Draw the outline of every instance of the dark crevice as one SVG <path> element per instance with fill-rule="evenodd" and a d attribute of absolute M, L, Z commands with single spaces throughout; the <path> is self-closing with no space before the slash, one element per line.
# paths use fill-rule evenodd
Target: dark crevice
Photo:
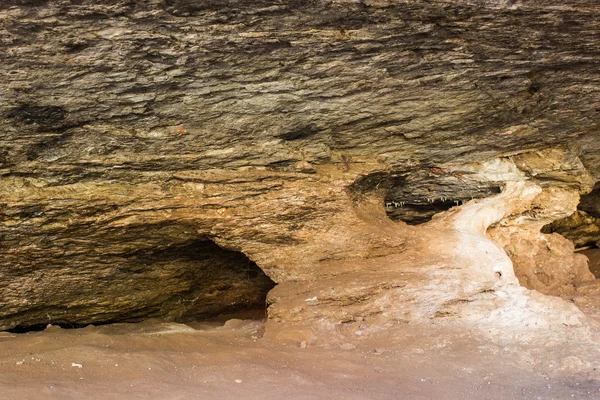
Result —
<path fill-rule="evenodd" d="M 459 173 L 447 173 L 439 168 L 431 167 L 415 171 L 405 172 L 395 171 L 374 173 L 360 177 L 348 187 L 351 197 L 357 200 L 372 193 L 383 197 L 383 203 L 387 216 L 394 221 L 402 221 L 410 225 L 417 225 L 430 221 L 435 214 L 446 211 L 455 206 L 461 205 L 473 199 L 489 197 L 501 192 L 501 188 L 492 182 L 477 182 Z"/>
<path fill-rule="evenodd" d="M 600 219 L 600 182 L 597 182 L 592 190 L 589 194 L 581 196 L 580 202 L 578 206 L 578 210 L 584 211 L 593 216 Z"/>
<path fill-rule="evenodd" d="M 54 130 L 62 125 L 67 113 L 62 107 L 56 106 L 44 106 L 25 104 L 11 110 L 8 114 L 8 118 L 14 119 L 26 125 L 31 125 L 36 124 L 40 130 Z"/>
<path fill-rule="evenodd" d="M 297 140 L 306 139 L 318 134 L 321 130 L 314 124 L 303 126 L 291 130 L 281 134 L 279 138 L 286 141 L 293 141 Z"/>
<path fill-rule="evenodd" d="M 58 326 L 64 329 L 77 329 L 86 327 L 87 325 L 68 323 L 40 324 L 26 325 L 28 324 L 19 325 L 6 331 L 12 333 L 21 334 L 31 332 L 38 332 L 47 329 L 50 325 L 54 326 Z"/>
<path fill-rule="evenodd" d="M 554 221 L 544 226 L 541 231 L 546 234 L 557 233 L 572 241 L 577 249 L 588 247 L 596 247 L 600 241 L 600 183 L 596 183 L 593 190 L 588 194 L 581 196 L 576 212 L 568 217 Z"/>
<path fill-rule="evenodd" d="M 400 173 L 384 172 L 377 172 L 371 174 L 365 175 L 358 178 L 350 185 L 348 189 L 353 198 L 357 198 L 374 193 L 389 193 L 393 188 L 405 185 L 406 181 L 405 175 Z"/>
<path fill-rule="evenodd" d="M 577 209 L 572 215 L 555 221 L 542 227 L 541 232 L 547 234 L 557 233 L 574 243 L 576 253 L 584 255 L 588 257 L 590 270 L 596 279 L 600 279 L 600 182 L 597 182 L 591 192 L 585 195 L 581 196 Z"/>
<path fill-rule="evenodd" d="M 422 203 L 408 203 L 386 200 L 384 203 L 386 209 L 386 213 L 391 219 L 396 221 L 400 220 L 410 225 L 416 225 L 430 221 L 435 214 L 448 210 L 454 206 L 460 204 L 465 200 L 449 200 L 442 199 L 438 200 L 426 200 Z"/>
<path fill-rule="evenodd" d="M 402 221 L 410 225 L 417 225 L 430 221 L 434 215 L 465 203 L 474 199 L 490 197 L 501 192 L 501 188 L 491 183 L 481 184 L 476 184 L 472 182 L 466 183 L 456 180 L 452 181 L 446 176 L 442 175 L 435 177 L 425 177 L 422 181 L 418 176 L 412 179 L 408 179 L 404 185 L 392 187 L 384 199 L 385 210 L 389 218 L 395 221 Z"/>

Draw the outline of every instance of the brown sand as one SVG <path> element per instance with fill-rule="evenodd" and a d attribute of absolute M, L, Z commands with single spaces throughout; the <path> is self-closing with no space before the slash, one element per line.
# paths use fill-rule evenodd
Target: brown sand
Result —
<path fill-rule="evenodd" d="M 363 343 L 356 347 L 351 345 L 334 348 L 318 348 L 304 343 L 286 346 L 261 338 L 262 324 L 257 321 L 232 320 L 223 326 L 212 324 L 196 324 L 194 329 L 184 325 L 149 322 L 138 324 L 124 324 L 68 330 L 52 327 L 42 332 L 22 334 L 0 333 L 0 399 L 236 399 L 370 399 L 600 399 L 600 382 L 588 382 L 576 377 L 553 377 L 524 368 L 522 361 L 491 346 L 476 342 L 467 336 L 451 341 L 435 335 L 407 333 Z"/>

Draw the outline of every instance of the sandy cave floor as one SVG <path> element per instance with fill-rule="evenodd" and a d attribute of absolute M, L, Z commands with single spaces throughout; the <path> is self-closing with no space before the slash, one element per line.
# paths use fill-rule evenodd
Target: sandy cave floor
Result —
<path fill-rule="evenodd" d="M 140 324 L 120 324 L 67 330 L 52 326 L 45 331 L 24 334 L 0 333 L 0 399 L 236 399 L 524 399 L 600 399 L 600 382 L 591 382 L 576 376 L 552 377 L 542 372 L 523 367 L 523 362 L 512 354 L 504 354 L 502 349 L 476 341 L 467 335 L 450 339 L 413 330 L 375 338 L 352 348 L 322 348 L 310 346 L 277 344 L 261 336 L 263 324 L 259 321 L 230 320 L 225 325 L 201 323 L 191 326 L 148 321 Z"/>

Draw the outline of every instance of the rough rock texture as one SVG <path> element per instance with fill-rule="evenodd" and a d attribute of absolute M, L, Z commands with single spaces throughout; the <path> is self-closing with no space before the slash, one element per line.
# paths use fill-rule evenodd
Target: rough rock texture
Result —
<path fill-rule="evenodd" d="M 555 232 L 567 238 L 574 243 L 576 247 L 597 246 L 600 241 L 600 218 L 599 218 L 584 211 L 578 210 L 568 217 L 554 222 L 544 227 L 544 232 Z"/>
<path fill-rule="evenodd" d="M 577 247 L 596 246 L 600 247 L 600 183 L 596 185 L 591 193 L 582 196 L 576 212 L 569 216 L 555 221 L 547 225 L 543 229 L 544 232 L 555 232 L 559 233 L 573 242 Z"/>
<path fill-rule="evenodd" d="M 595 275 L 597 279 L 600 278 L 600 249 L 595 248 L 593 249 L 588 249 L 581 252 L 583 254 L 589 259 L 589 268 L 591 272 Z"/>
<path fill-rule="evenodd" d="M 334 230 L 331 235 L 337 234 L 336 242 L 338 247 L 345 244 L 347 257 L 342 261 L 324 254 L 309 281 L 282 283 L 270 292 L 270 316 L 275 320 L 303 322 L 320 320 L 324 315 L 327 321 L 367 323 L 374 319 L 377 327 L 393 325 L 400 322 L 416 322 L 433 318 L 480 318 L 498 307 L 514 308 L 511 312 L 515 320 L 525 320 L 530 312 L 515 303 L 524 294 L 515 274 L 511 260 L 501 248 L 486 235 L 488 227 L 531 212 L 537 208 L 539 199 L 545 195 L 541 187 L 526 180 L 524 176 L 510 161 L 500 160 L 481 166 L 488 178 L 506 182 L 506 188 L 501 194 L 485 199 L 472 201 L 437 216 L 429 223 L 415 227 L 392 222 L 384 216 L 378 201 L 367 202 L 355 212 L 358 219 L 352 222 L 352 228 L 347 235 L 342 236 Z M 573 274 L 582 280 L 594 279 L 588 270 L 581 271 L 574 269 L 567 280 L 557 278 L 557 286 L 573 285 Z M 576 310 L 566 307 L 562 318 L 569 320 L 578 319 Z M 502 233 L 509 228 L 495 228 Z M 511 325 L 508 319 L 502 322 Z M 566 270 L 569 266 L 560 266 Z"/>
<path fill-rule="evenodd" d="M 222 313 L 233 313 L 240 310 L 257 310 L 256 317 L 263 317 L 266 294 L 275 285 L 257 266 L 240 253 L 224 250 L 209 241 L 198 240 L 162 249 L 144 249 L 129 253 L 114 254 L 104 262 L 98 255 L 70 254 L 66 261 L 58 257 L 48 260 L 44 269 L 25 271 L 21 270 L 21 276 L 14 276 L 3 286 L 5 298 L 21 298 L 21 304 L 7 303 L 3 311 L 7 314 L 14 313 L 18 322 L 16 330 L 45 327 L 48 323 L 68 327 L 79 325 L 120 321 L 138 321 L 154 317 L 182 321 L 198 318 L 213 317 Z M 128 233 L 134 239 L 136 231 L 132 230 L 118 236 L 123 240 L 128 240 Z M 80 261 L 83 257 L 93 258 L 93 262 Z M 172 227 L 162 227 L 164 233 Z M 24 309 L 28 311 L 20 315 L 19 311 Z"/>
<path fill-rule="evenodd" d="M 600 11 L 594 1 L 422 1 L 306 2 L 149 0 L 144 2 L 36 0 L 11 0 L 0 3 L 0 265 L 0 329 L 55 320 L 76 323 L 103 322 L 153 316 L 172 318 L 206 312 L 206 301 L 190 304 L 174 300 L 199 282 L 205 299 L 215 287 L 223 296 L 211 313 L 223 312 L 261 294 L 270 283 L 264 278 L 239 290 L 240 255 L 231 255 L 236 272 L 196 274 L 198 254 L 184 250 L 192 243 L 216 242 L 208 271 L 222 271 L 224 249 L 243 253 L 278 284 L 269 297 L 272 332 L 278 321 L 338 328 L 358 334 L 368 327 L 384 327 L 403 322 L 460 319 L 496 332 L 523 329 L 531 321 L 562 336 L 562 327 L 583 325 L 583 315 L 572 305 L 521 288 L 516 277 L 531 276 L 530 260 L 540 253 L 517 254 L 517 276 L 510 258 L 484 232 L 495 223 L 505 246 L 522 246 L 523 237 L 575 207 L 577 195 L 588 192 L 600 177 L 600 26 Z M 529 279 L 532 287 L 556 292 L 590 278 L 576 256 L 571 263 L 543 269 L 551 281 Z M 429 220 L 435 212 L 456 206 L 427 224 L 411 227 L 387 218 L 385 205 L 392 218 L 416 224 Z M 551 244 L 561 257 L 568 257 L 567 244 Z M 104 308 L 95 303 L 99 293 L 112 299 Z M 569 203 L 551 211 L 555 194 Z M 156 307 L 166 297 L 168 309 Z"/>
<path fill-rule="evenodd" d="M 574 244 L 559 234 L 545 234 L 540 231 L 545 223 L 574 212 L 579 199 L 576 193 L 570 192 L 563 189 L 552 188 L 543 190 L 534 201 L 532 210 L 525 219 L 520 215 L 501 222 L 487 233 L 495 241 L 503 246 L 506 253 L 511 257 L 516 275 L 523 286 L 547 294 L 558 295 L 573 294 L 576 286 L 581 283 L 596 280 L 589 270 L 587 257 L 574 253 Z"/>

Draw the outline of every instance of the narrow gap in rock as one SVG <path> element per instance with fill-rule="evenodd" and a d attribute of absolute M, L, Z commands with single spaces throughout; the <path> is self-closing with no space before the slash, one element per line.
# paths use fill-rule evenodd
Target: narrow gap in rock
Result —
<path fill-rule="evenodd" d="M 7 332 L 20 334 L 25 333 L 32 332 L 36 332 L 45 330 L 50 324 L 43 324 L 23 325 L 19 325 L 11 329 L 7 330 Z M 67 323 L 58 323 L 50 325 L 57 326 L 63 329 L 77 329 L 85 327 L 89 325 L 86 325 Z"/>
<path fill-rule="evenodd" d="M 426 199 L 421 202 L 414 201 L 416 202 L 407 203 L 403 201 L 397 201 L 392 199 L 386 198 L 384 202 L 386 213 L 390 219 L 397 221 L 401 221 L 405 222 L 409 225 L 418 225 L 430 221 L 435 214 L 448 210 L 454 206 L 462 204 L 463 200 L 431 199 Z"/>
<path fill-rule="evenodd" d="M 490 187 L 480 193 L 473 194 L 466 194 L 459 188 L 450 188 L 446 186 L 436 186 L 429 185 L 427 190 L 431 193 L 420 193 L 418 188 L 413 186 L 395 187 L 391 188 L 384 200 L 384 206 L 388 217 L 395 221 L 402 221 L 410 225 L 418 225 L 430 221 L 434 215 L 448 210 L 455 206 L 459 206 L 473 199 L 491 196 L 501 191 L 499 187 Z"/>

